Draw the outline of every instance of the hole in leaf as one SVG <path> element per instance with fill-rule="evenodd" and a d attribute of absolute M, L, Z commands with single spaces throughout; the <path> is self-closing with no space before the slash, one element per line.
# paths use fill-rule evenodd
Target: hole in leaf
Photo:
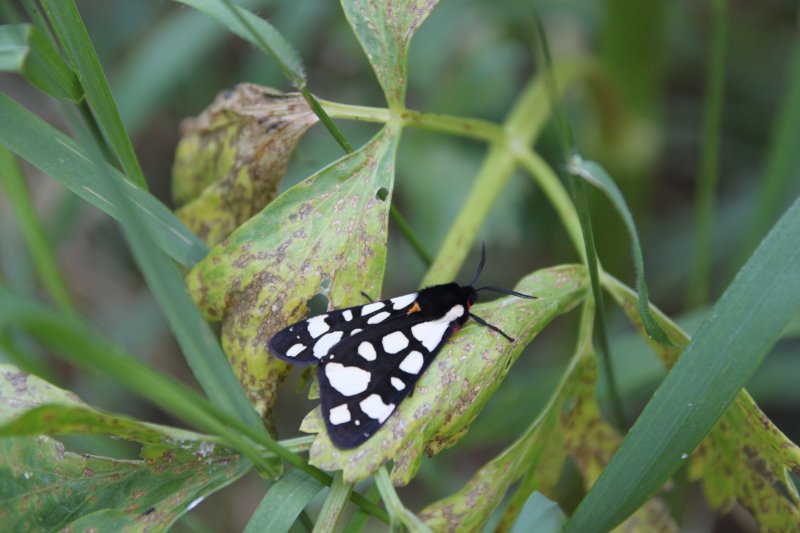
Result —
<path fill-rule="evenodd" d="M 331 284 L 331 280 L 329 278 L 325 278 L 320 282 L 320 287 L 323 292 L 327 292 Z"/>
<path fill-rule="evenodd" d="M 388 189 L 387 189 L 383 187 L 379 188 L 376 194 L 376 198 L 382 201 L 385 201 L 388 196 Z"/>
<path fill-rule="evenodd" d="M 307 305 L 308 311 L 306 316 L 314 316 L 326 313 L 328 306 L 328 300 L 326 296 L 322 294 L 317 294 L 307 301 Z"/>

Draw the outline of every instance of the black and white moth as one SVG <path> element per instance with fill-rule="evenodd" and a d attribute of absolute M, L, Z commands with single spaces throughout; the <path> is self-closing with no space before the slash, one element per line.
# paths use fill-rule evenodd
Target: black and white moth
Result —
<path fill-rule="evenodd" d="M 475 289 L 473 285 L 483 268 L 485 261 L 485 247 L 478 269 L 469 285 L 462 286 L 454 282 L 424 288 L 418 292 L 350 308 L 331 311 L 296 323 L 276 333 L 269 342 L 269 351 L 282 360 L 299 365 L 317 364 L 322 413 L 331 441 L 340 449 L 354 448 L 366 441 L 382 426 L 404 398 L 412 393 L 417 382 L 446 342 L 470 317 L 504 336 L 511 342 L 515 341 L 499 329 L 469 311 L 483 289 L 526 298 L 534 297 L 506 289 L 488 286 Z"/>

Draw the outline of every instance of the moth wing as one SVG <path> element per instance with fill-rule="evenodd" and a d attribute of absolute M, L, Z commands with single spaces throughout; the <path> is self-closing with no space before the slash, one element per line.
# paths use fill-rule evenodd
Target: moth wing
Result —
<path fill-rule="evenodd" d="M 300 365 L 309 365 L 317 363 L 324 357 L 332 353 L 333 348 L 342 341 L 386 321 L 406 314 L 405 309 L 412 305 L 418 294 L 413 293 L 395 298 L 334 311 L 312 317 L 293 324 L 276 333 L 268 343 L 269 352 L 287 362 Z"/>
<path fill-rule="evenodd" d="M 426 321 L 416 314 L 405 314 L 380 326 L 338 344 L 318 368 L 322 413 L 331 441 L 338 447 L 344 449 L 357 447 L 368 439 L 384 425 L 406 396 L 412 393 L 417 382 L 456 328 L 456 322 L 443 323 L 431 320 Z"/>

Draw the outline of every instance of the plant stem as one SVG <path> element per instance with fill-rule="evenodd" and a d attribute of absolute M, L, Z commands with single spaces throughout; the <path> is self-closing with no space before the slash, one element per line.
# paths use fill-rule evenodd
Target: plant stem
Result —
<path fill-rule="evenodd" d="M 413 513 L 404 506 L 401 501 L 395 490 L 388 472 L 384 467 L 380 467 L 375 475 L 375 482 L 384 503 L 389 513 L 391 526 L 394 528 L 398 522 L 404 526 L 412 533 L 423 532 L 428 533 L 432 533 L 429 527 L 425 524 Z"/>
<path fill-rule="evenodd" d="M 313 529 L 313 533 L 332 533 L 335 531 L 347 501 L 353 488 L 353 484 L 343 482 L 342 472 L 338 471 L 334 476 L 333 480 L 319 515 Z"/>

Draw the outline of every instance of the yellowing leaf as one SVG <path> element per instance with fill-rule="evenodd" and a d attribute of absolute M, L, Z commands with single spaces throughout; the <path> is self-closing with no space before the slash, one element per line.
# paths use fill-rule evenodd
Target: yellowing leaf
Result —
<path fill-rule="evenodd" d="M 432 455 L 455 444 L 462 437 L 501 382 L 524 347 L 554 318 L 570 310 L 585 298 L 587 286 L 585 271 L 582 267 L 569 265 L 538 271 L 522 279 L 515 289 L 524 293 L 536 295 L 538 299 L 534 300 L 506 297 L 473 307 L 473 311 L 517 339 L 513 344 L 475 322 L 469 322 L 451 339 L 417 383 L 413 394 L 403 401 L 381 429 L 360 447 L 350 450 L 341 450 L 333 447 L 325 431 L 317 408 L 304 419 L 301 429 L 308 432 L 320 431 L 310 450 L 310 463 L 327 470 L 343 470 L 344 480 L 350 482 L 365 478 L 390 459 L 394 461 L 393 482 L 398 485 L 407 484 L 416 475 L 423 453 Z"/>
<path fill-rule="evenodd" d="M 243 83 L 231 90 L 220 93 L 212 104 L 197 117 L 183 122 L 182 131 L 183 136 L 178 146 L 173 169 L 173 199 L 180 208 L 176 213 L 181 220 L 211 246 L 216 244 L 274 199 L 291 155 L 298 141 L 309 127 L 316 123 L 317 118 L 299 93 L 285 94 L 270 88 Z"/>
<path fill-rule="evenodd" d="M 344 11 L 352 28 L 366 53 L 391 108 L 403 108 L 407 83 L 406 75 L 408 46 L 414 33 L 437 4 L 439 0 L 393 0 L 385 1 L 363 0 L 342 0 Z"/>
<path fill-rule="evenodd" d="M 309 299 L 320 293 L 327 295 L 331 307 L 344 307 L 362 302 L 361 290 L 377 297 L 380 292 L 386 257 L 387 226 L 399 129 L 390 124 L 385 127 L 366 145 L 325 168 L 280 196 L 216 247 L 188 274 L 187 281 L 190 293 L 208 318 L 223 321 L 223 347 L 245 389 L 261 414 L 267 414 L 273 405 L 277 388 L 288 370 L 289 365 L 268 354 L 267 344 L 273 333 L 305 316 Z"/>

